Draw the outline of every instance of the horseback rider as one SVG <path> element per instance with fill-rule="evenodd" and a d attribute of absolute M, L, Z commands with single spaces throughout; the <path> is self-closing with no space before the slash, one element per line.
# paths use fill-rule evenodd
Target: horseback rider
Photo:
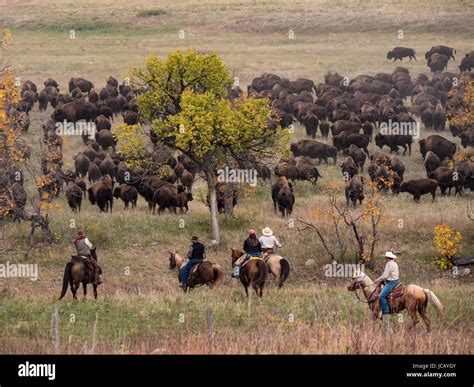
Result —
<path fill-rule="evenodd" d="M 261 244 L 256 235 L 255 230 L 251 229 L 247 231 L 248 237 L 244 242 L 243 249 L 244 253 L 234 264 L 234 271 L 231 277 L 238 278 L 240 275 L 240 267 L 251 257 L 262 257 L 262 248 Z"/>
<path fill-rule="evenodd" d="M 83 231 L 79 230 L 76 237 L 72 242 L 77 252 L 77 256 L 83 257 L 86 264 L 89 270 L 93 272 L 94 278 L 93 284 L 98 285 L 103 282 L 100 276 L 102 272 L 101 268 L 98 264 L 96 258 L 95 252 L 95 248 L 86 236 Z"/>
<path fill-rule="evenodd" d="M 386 282 L 385 283 L 379 297 L 380 301 L 380 305 L 382 310 L 382 319 L 386 325 L 388 322 L 390 310 L 387 298 L 389 294 L 396 286 L 400 284 L 399 277 L 399 269 L 398 264 L 394 261 L 397 257 L 392 251 L 387 251 L 384 256 L 386 259 L 386 263 L 383 274 L 378 278 L 375 282 L 379 284 Z"/>
<path fill-rule="evenodd" d="M 202 262 L 205 258 L 205 247 L 199 240 L 198 236 L 193 236 L 191 239 L 192 244 L 189 249 L 187 255 L 188 260 L 181 272 L 181 285 L 184 291 L 187 287 L 187 282 L 190 270 L 195 265 Z"/>
<path fill-rule="evenodd" d="M 268 226 L 261 230 L 263 235 L 259 238 L 259 241 L 261 245 L 263 253 L 263 257 L 264 259 L 268 256 L 274 253 L 275 253 L 277 248 L 281 248 L 281 245 L 278 239 L 273 235 L 273 232 Z"/>

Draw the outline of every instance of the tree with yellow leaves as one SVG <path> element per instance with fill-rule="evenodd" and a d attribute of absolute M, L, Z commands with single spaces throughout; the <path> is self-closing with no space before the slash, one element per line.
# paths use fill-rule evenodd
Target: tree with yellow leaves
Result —
<path fill-rule="evenodd" d="M 150 138 L 153 143 L 164 144 L 186 156 L 197 165 L 207 183 L 210 196 L 211 225 L 214 240 L 220 243 L 220 231 L 218 219 L 216 180 L 218 170 L 227 166 L 233 167 L 235 162 L 253 160 L 257 162 L 274 156 L 285 151 L 290 137 L 289 131 L 273 124 L 277 118 L 275 110 L 271 108 L 268 99 L 258 99 L 245 95 L 238 98 L 229 98 L 228 91 L 231 87 L 231 77 L 230 72 L 215 53 L 208 54 L 200 53 L 193 48 L 184 52 L 172 51 L 164 61 L 156 56 L 147 57 L 142 67 L 133 67 L 130 72 L 130 80 L 133 86 L 146 91 L 138 96 L 138 105 L 142 122 L 150 125 Z M 146 145 L 142 140 L 142 132 L 136 128 L 122 126 L 114 130 L 118 143 L 118 149 L 122 152 L 129 163 L 139 162 L 143 156 Z"/>
<path fill-rule="evenodd" d="M 437 250 L 440 255 L 435 260 L 442 269 L 448 269 L 452 268 L 454 263 L 453 259 L 456 253 L 459 251 L 462 238 L 461 233 L 450 227 L 445 224 L 439 224 L 434 229 L 434 243 Z"/>

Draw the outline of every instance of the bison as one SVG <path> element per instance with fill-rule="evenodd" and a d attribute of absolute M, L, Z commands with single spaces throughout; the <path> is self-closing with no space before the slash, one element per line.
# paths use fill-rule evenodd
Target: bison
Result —
<path fill-rule="evenodd" d="M 438 186 L 438 182 L 433 179 L 414 179 L 416 180 L 411 180 L 402 184 L 400 188 L 400 192 L 407 192 L 413 195 L 414 201 L 419 201 L 421 196 L 426 194 L 431 193 L 433 202 L 435 200 L 436 194 L 436 190 Z"/>

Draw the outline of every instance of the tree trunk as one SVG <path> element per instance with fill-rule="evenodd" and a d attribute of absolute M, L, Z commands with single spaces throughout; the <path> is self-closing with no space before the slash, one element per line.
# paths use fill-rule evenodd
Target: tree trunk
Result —
<path fill-rule="evenodd" d="M 205 173 L 209 191 L 210 197 L 210 205 L 211 223 L 213 239 L 219 244 L 221 240 L 220 239 L 220 231 L 218 215 L 217 198 L 217 193 L 213 178 L 213 174 L 207 170 Z"/>
<path fill-rule="evenodd" d="M 225 183 L 224 186 L 224 211 L 226 219 L 231 218 L 234 216 L 234 197 L 236 189 L 235 184 L 231 183 Z"/>

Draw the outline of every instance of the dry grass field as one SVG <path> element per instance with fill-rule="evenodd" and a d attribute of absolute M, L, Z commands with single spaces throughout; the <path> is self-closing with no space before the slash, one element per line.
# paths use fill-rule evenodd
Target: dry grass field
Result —
<path fill-rule="evenodd" d="M 116 201 L 113 214 L 104 214 L 86 201 L 80 214 L 72 214 L 63 195 L 59 200 L 61 209 L 53 213 L 51 226 L 57 242 L 51 247 L 28 245 L 29 224 L 0 222 L 0 262 L 39 263 L 39 281 L 0 278 L 0 353 L 271 353 L 366 353 L 474 353 L 474 287 L 471 277 L 456 279 L 436 267 L 432 228 L 444 222 L 463 234 L 462 255 L 474 255 L 474 223 L 466 216 L 466 203 L 474 199 L 472 191 L 463 197 L 438 197 L 434 203 L 426 196 L 417 205 L 410 195 L 386 196 L 387 221 L 383 224 L 377 254 L 392 249 L 399 253 L 402 283 L 416 283 L 435 292 L 446 307 L 446 320 L 439 319 L 429 307 L 434 329 L 427 335 L 421 323 L 416 332 L 410 332 L 408 315 L 393 316 L 394 340 L 386 343 L 378 323 L 373 328 L 368 309 L 346 290 L 348 279 L 332 279 L 324 277 L 323 265 L 330 262 L 315 235 L 288 226 L 288 221 L 274 215 L 269 183 L 261 183 L 238 202 L 235 219 L 221 220 L 223 242 L 208 251 L 208 259 L 220 263 L 226 272 L 222 287 L 212 290 L 200 288 L 184 296 L 179 290 L 176 274 L 168 269 L 168 250 L 186 251 L 190 235 L 211 236 L 209 212 L 203 200 L 207 192 L 203 181 L 196 182 L 188 214 L 152 216 L 141 197 L 137 209 L 123 210 L 123 202 Z M 171 50 L 193 47 L 203 51 L 216 51 L 244 86 L 266 71 L 293 79 L 304 76 L 320 83 L 328 70 L 347 76 L 392 72 L 396 65 L 386 58 L 386 52 L 394 46 L 414 47 L 419 61 L 402 63 L 412 74 L 429 73 L 423 54 L 433 45 L 443 44 L 457 48 L 456 62 L 450 61 L 448 70 L 455 72 L 463 55 L 474 48 L 473 7 L 469 0 L 395 1 L 334 0 L 294 1 L 273 0 L 159 1 L 102 1 L 30 0 L 0 1 L 0 25 L 12 29 L 12 44 L 8 50 L 8 60 L 22 80 L 30 79 L 39 84 L 51 76 L 65 88 L 70 77 L 81 76 L 101 86 L 110 74 L 120 79 L 131 65 L 140 64 L 148 54 L 167 55 Z M 248 227 L 258 230 L 269 225 L 284 245 L 281 253 L 291 261 L 291 276 L 282 291 L 271 280 L 262 299 L 246 301 L 241 284 L 231 278 L 230 247 L 241 247 Z M 94 302 L 91 289 L 87 300 L 74 303 L 70 294 L 58 303 L 64 266 L 73 251 L 70 243 L 76 232 L 68 226 L 73 218 L 97 246 L 105 282 L 99 289 L 99 300 Z M 342 177 L 338 165 L 320 166 L 321 178 L 315 187 L 308 182 L 296 182 L 294 218 L 309 218 L 315 209 L 327 201 L 326 187 Z M 405 180 L 425 176 L 422 158 L 415 142 L 411 156 L 399 156 L 406 168 Z M 37 148 L 41 125 L 51 113 L 51 107 L 42 114 L 35 105 L 27 140 Z M 80 138 L 67 139 L 64 151 L 65 169 L 73 168 L 73 157 L 83 145 Z M 51 315 L 55 307 L 58 311 L 59 347 L 53 347 L 51 337 Z M 383 259 L 377 257 L 374 270 L 367 273 L 374 279 L 383 271 Z M 294 139 L 305 138 L 304 129 L 297 124 Z M 351 245 L 345 262 L 354 261 Z M 308 258 L 317 261 L 313 267 L 304 266 Z M 421 138 L 431 134 L 422 127 Z M 458 143 L 447 131 L 442 135 Z M 399 29 L 403 31 L 404 40 L 398 40 Z M 404 228 L 398 228 L 399 218 L 404 220 Z M 294 30 L 294 39 L 289 39 L 289 30 Z M 179 227 L 179 219 L 184 219 L 184 228 Z M 375 143 L 368 149 L 375 152 Z"/>

